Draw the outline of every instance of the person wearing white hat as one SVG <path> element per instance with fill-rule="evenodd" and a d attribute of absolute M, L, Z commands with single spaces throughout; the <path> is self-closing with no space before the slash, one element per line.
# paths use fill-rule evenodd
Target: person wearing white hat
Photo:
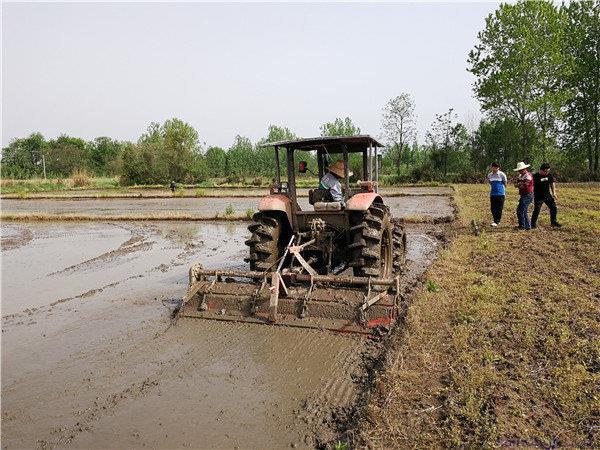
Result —
<path fill-rule="evenodd" d="M 527 169 L 530 165 L 523 162 L 519 162 L 514 170 L 519 174 L 515 183 L 515 185 L 519 190 L 520 198 L 516 212 L 518 220 L 518 225 L 517 229 L 522 230 L 527 230 L 531 229 L 531 225 L 528 213 L 528 209 L 533 200 L 533 187 L 534 189 L 533 176 Z"/>
<path fill-rule="evenodd" d="M 342 159 L 335 162 L 335 163 L 328 167 L 328 173 L 324 175 L 320 182 L 320 189 L 329 189 L 334 202 L 341 202 L 344 207 L 345 205 L 341 184 L 339 180 L 344 178 L 344 164 Z M 353 176 L 353 173 L 349 171 L 349 176 Z"/>

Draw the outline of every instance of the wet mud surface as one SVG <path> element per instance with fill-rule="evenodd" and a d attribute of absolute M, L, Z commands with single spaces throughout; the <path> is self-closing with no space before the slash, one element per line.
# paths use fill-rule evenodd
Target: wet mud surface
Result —
<path fill-rule="evenodd" d="M 168 189 L 132 188 L 121 188 L 117 189 L 77 189 L 60 191 L 38 192 L 28 192 L 25 199 L 46 198 L 93 198 L 106 196 L 141 197 L 172 197 L 172 192 Z M 452 195 L 453 189 L 447 186 L 434 187 L 422 186 L 397 186 L 393 187 L 380 187 L 379 192 L 386 196 L 403 195 Z M 268 192 L 268 188 L 264 187 L 246 187 L 242 188 L 199 188 L 203 195 L 207 197 L 220 197 L 224 196 L 237 197 L 259 197 L 263 196 Z M 197 196 L 198 188 L 184 188 L 179 191 L 180 195 L 193 197 Z M 298 196 L 308 196 L 308 188 L 298 188 Z M 7 194 L 2 197 L 17 198 L 17 194 Z"/>
<path fill-rule="evenodd" d="M 200 217 L 213 217 L 217 214 L 224 217 L 227 209 L 231 207 L 238 214 L 243 214 L 248 210 L 257 210 L 259 198 L 233 198 L 229 197 L 215 198 L 156 198 L 122 199 L 33 199 L 26 200 L 2 199 L 1 204 L 3 213 L 43 213 L 55 215 L 72 215 L 81 214 L 97 216 L 140 215 L 164 215 L 169 214 L 192 215 Z M 452 215 L 451 197 L 444 195 L 412 195 L 408 196 L 386 198 L 386 202 L 390 207 L 394 216 L 402 218 L 410 216 L 425 216 L 435 218 L 447 217 Z M 312 209 L 306 197 L 302 197 L 297 200 L 301 208 L 307 210 Z"/>
<path fill-rule="evenodd" d="M 353 404 L 360 388 L 357 383 L 364 371 L 362 360 L 373 344 L 362 337 L 311 330 L 182 318 L 173 325 L 170 315 L 187 288 L 187 269 L 198 259 L 207 267 L 244 268 L 246 225 L 239 223 L 160 222 L 78 223 L 57 222 L 50 224 L 2 224 L 2 448 L 217 448 L 314 447 L 316 435 L 326 435 L 325 415 Z M 412 225 L 407 225 L 409 266 L 404 282 L 413 283 L 431 261 L 440 244 L 441 225 Z"/>

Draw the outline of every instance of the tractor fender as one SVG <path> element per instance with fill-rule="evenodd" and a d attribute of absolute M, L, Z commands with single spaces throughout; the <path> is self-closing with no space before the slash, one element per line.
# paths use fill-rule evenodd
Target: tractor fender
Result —
<path fill-rule="evenodd" d="M 383 199 L 379 194 L 372 192 L 366 192 L 364 193 L 358 193 L 354 195 L 348 200 L 347 204 L 346 209 L 350 211 L 366 211 L 374 203 L 383 203 Z"/>
<path fill-rule="evenodd" d="M 287 196 L 280 194 L 271 194 L 261 199 L 258 206 L 258 211 L 279 211 L 284 212 L 288 220 L 288 224 L 292 224 L 291 201 Z"/>

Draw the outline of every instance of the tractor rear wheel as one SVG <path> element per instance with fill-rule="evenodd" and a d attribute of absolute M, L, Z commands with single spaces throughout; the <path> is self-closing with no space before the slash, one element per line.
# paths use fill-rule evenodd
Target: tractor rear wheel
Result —
<path fill-rule="evenodd" d="M 395 274 L 401 273 L 404 267 L 406 260 L 406 235 L 404 222 L 400 220 L 394 220 L 393 225 L 393 269 Z"/>
<path fill-rule="evenodd" d="M 277 216 L 261 213 L 256 213 L 253 218 L 254 222 L 248 226 L 248 230 L 252 233 L 250 239 L 246 240 L 245 244 L 249 246 L 249 257 L 244 260 L 250 263 L 250 269 L 253 271 L 266 271 L 273 267 L 278 260 L 280 251 L 281 222 Z"/>
<path fill-rule="evenodd" d="M 354 225 L 350 228 L 351 242 L 349 246 L 351 254 L 350 266 L 353 267 L 354 276 L 369 277 L 389 277 L 393 275 L 394 267 L 393 226 L 388 208 L 381 204 L 373 204 L 366 212 L 358 214 L 355 218 Z"/>

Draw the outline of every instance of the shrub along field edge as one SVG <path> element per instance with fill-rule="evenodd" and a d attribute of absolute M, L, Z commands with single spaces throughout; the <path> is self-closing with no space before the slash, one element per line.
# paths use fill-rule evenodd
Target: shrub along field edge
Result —
<path fill-rule="evenodd" d="M 595 187 L 560 187 L 558 191 L 559 220 L 565 225 L 562 229 L 550 229 L 547 209 L 542 211 L 538 229 L 527 232 L 513 230 L 517 197 L 510 188 L 502 227 L 490 229 L 488 189 L 481 185 L 457 185 L 455 198 L 460 216 L 453 226 L 452 241 L 427 272 L 427 283 L 414 295 L 408 308 L 405 322 L 391 339 L 382 370 L 374 382 L 360 421 L 357 444 L 373 448 L 531 446 L 600 447 L 600 250 L 600 190 Z M 470 231 L 472 218 L 481 224 L 482 233 L 477 237 Z"/>

